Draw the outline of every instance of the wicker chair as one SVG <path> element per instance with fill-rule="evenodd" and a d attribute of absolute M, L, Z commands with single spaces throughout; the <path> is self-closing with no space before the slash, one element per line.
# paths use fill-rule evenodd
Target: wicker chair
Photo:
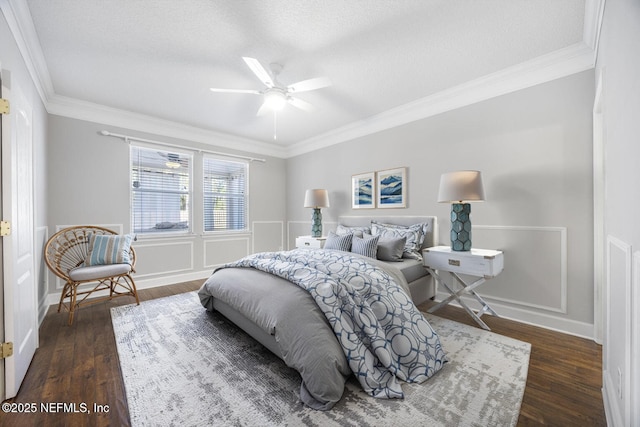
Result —
<path fill-rule="evenodd" d="M 114 231 L 96 226 L 75 226 L 60 230 L 49 239 L 45 247 L 45 261 L 50 270 L 65 281 L 58 308 L 59 313 L 63 305 L 69 312 L 68 325 L 73 323 L 75 310 L 81 305 L 87 305 L 113 299 L 119 296 L 133 296 L 139 306 L 139 300 L 135 284 L 131 275 L 135 270 L 136 254 L 132 246 L 129 250 L 129 263 L 121 263 L 102 265 L 93 265 L 87 266 L 85 262 L 90 254 L 90 237 L 101 235 L 118 235 Z M 93 292 L 109 290 L 109 295 L 86 300 Z M 93 288 L 78 291 L 78 287 L 85 284 L 93 284 Z"/>

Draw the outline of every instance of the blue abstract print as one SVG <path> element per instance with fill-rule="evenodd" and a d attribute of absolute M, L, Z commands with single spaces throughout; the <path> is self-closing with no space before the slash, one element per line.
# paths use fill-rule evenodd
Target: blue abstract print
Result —
<path fill-rule="evenodd" d="M 354 189 L 354 203 L 357 205 L 371 205 L 373 202 L 373 178 L 368 178 L 364 179 L 358 179 Z"/>
<path fill-rule="evenodd" d="M 401 175 L 389 175 L 380 181 L 380 204 L 398 204 L 403 202 L 402 197 L 403 193 L 402 189 L 403 183 Z"/>

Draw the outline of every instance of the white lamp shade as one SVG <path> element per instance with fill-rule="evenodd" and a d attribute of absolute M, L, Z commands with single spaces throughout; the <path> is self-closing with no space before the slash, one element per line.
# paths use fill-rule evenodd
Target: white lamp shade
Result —
<path fill-rule="evenodd" d="M 485 199 L 481 173 L 482 172 L 470 170 L 460 171 L 445 173 L 441 175 L 438 199 L 438 202 L 463 202 L 482 201 Z"/>
<path fill-rule="evenodd" d="M 304 207 L 309 208 L 325 208 L 330 206 L 329 202 L 328 191 L 324 189 L 307 189 L 305 195 Z"/>

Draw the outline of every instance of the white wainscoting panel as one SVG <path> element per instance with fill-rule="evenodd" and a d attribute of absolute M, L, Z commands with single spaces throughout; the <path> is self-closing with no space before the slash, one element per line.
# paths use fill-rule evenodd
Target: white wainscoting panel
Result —
<path fill-rule="evenodd" d="M 236 237 L 214 238 L 204 241 L 204 268 L 214 268 L 222 264 L 240 259 L 250 253 L 250 237 L 247 235 Z"/>
<path fill-rule="evenodd" d="M 485 283 L 478 292 L 483 296 L 491 300 L 559 313 L 567 313 L 567 230 L 563 227 L 503 226 L 486 226 L 480 225 L 473 227 L 472 235 L 473 247 L 478 248 L 500 250 L 504 252 L 504 272 Z"/>
<path fill-rule="evenodd" d="M 631 406 L 630 402 L 631 362 L 631 296 L 632 250 L 630 245 L 615 237 L 607 236 L 607 256 L 606 277 L 603 349 L 603 397 L 606 414 L 611 425 L 618 426 L 630 426 Z"/>
<path fill-rule="evenodd" d="M 284 250 L 284 221 L 254 221 L 252 224 L 252 253 Z"/>
<path fill-rule="evenodd" d="M 163 241 L 155 240 L 141 241 L 139 240 L 133 244 L 136 252 L 136 272 L 134 276 L 135 280 L 142 279 L 145 277 L 163 275 L 170 275 L 183 272 L 188 272 L 194 270 L 194 243 L 191 241 Z"/>

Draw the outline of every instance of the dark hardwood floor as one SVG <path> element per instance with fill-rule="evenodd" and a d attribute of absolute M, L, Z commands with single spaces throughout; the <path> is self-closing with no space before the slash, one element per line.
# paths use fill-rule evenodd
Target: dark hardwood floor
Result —
<path fill-rule="evenodd" d="M 496 333 L 532 344 L 527 382 L 517 426 L 529 426 L 538 425 L 575 427 L 606 426 L 606 422 L 602 397 L 602 347 L 593 341 L 493 316 L 482 316 L 483 321 Z M 463 309 L 451 306 L 437 310 L 436 315 L 474 326 L 478 326 Z M 425 312 L 434 303 L 428 302 L 418 307 Z"/>
<path fill-rule="evenodd" d="M 56 313 L 56 307 L 51 307 L 40 329 L 40 345 L 17 397 L 8 401 L 18 410 L 37 409 L 32 413 L 0 413 L 0 426 L 126 426 L 130 424 L 124 388 L 120 371 L 110 314 L 110 307 L 131 303 L 132 299 L 127 297 L 86 307 L 78 311 L 73 326 L 67 326 L 67 313 Z M 499 318 L 487 316 L 482 319 L 497 333 L 531 343 L 532 347 L 527 383 L 520 414 L 518 426 L 542 425 L 557 426 L 606 426 L 601 392 L 601 347 L 591 341 Z M 199 280 L 139 291 L 140 300 L 144 301 L 198 289 L 203 281 Z M 476 326 L 464 311 L 455 307 L 446 307 L 436 312 L 439 316 Z M 419 306 L 425 311 L 431 303 Z"/>

